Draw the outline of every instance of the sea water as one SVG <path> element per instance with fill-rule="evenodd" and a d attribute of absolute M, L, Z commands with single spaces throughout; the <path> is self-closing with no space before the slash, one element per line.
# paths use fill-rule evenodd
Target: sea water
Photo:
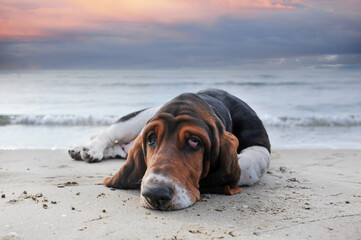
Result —
<path fill-rule="evenodd" d="M 273 148 L 344 148 L 361 149 L 361 70 L 336 69 L 280 70 L 266 71 L 224 70 L 197 70 L 182 69 L 178 70 L 74 70 L 0 71 L 0 149 L 66 149 L 70 146 L 85 143 L 89 137 L 98 133 L 125 114 L 152 106 L 160 105 L 185 92 L 194 92 L 208 88 L 219 88 L 227 91 L 248 103 L 257 113 L 267 129 Z"/>

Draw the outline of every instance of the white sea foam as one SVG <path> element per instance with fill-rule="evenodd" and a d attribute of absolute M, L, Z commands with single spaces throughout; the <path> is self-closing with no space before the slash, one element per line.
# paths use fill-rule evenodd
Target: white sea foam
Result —
<path fill-rule="evenodd" d="M 105 126 L 109 125 L 113 123 L 119 119 L 119 117 L 113 116 L 105 116 L 97 117 L 89 115 L 87 116 L 65 115 L 0 115 L 0 125 L 36 125 L 59 126 Z"/>
<path fill-rule="evenodd" d="M 301 117 L 278 117 L 269 115 L 265 115 L 261 117 L 263 122 L 266 126 L 279 127 L 296 127 L 294 126 L 303 127 L 346 127 L 361 126 L 361 116 L 354 115 L 342 116 L 314 116 L 299 118 Z"/>
<path fill-rule="evenodd" d="M 0 115 L 0 125 L 33 125 L 56 126 L 107 126 L 113 123 L 119 119 L 119 116 L 95 116 L 89 115 L 85 116 L 71 115 Z M 357 115 L 337 116 L 309 116 L 301 118 L 299 117 L 291 117 L 283 116 L 281 117 L 269 115 L 264 115 L 260 117 L 266 126 L 277 127 L 293 127 L 297 126 L 302 127 L 346 127 L 361 126 L 361 116 Z"/>

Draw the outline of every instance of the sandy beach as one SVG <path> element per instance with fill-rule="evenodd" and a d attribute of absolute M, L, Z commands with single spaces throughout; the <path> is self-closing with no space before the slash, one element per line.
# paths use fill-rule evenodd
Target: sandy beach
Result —
<path fill-rule="evenodd" d="M 125 161 L 114 159 L 92 164 L 71 160 L 65 150 L 1 150 L 0 155 L 0 239 L 179 239 L 361 239 L 361 150 L 273 150 L 271 166 L 268 174 L 257 184 L 251 187 L 243 187 L 243 192 L 233 196 L 202 194 L 202 199 L 190 208 L 184 210 L 169 212 L 154 211 L 140 207 L 139 190 L 113 190 L 105 187 L 101 184 L 104 177 L 116 172 Z"/>

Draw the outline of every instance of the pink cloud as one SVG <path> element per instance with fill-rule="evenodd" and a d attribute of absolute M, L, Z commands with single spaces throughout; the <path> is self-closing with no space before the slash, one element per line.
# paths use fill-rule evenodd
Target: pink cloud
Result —
<path fill-rule="evenodd" d="M 96 32 L 106 28 L 106 22 L 158 23 L 165 24 L 193 23 L 200 24 L 211 24 L 221 17 L 228 16 L 226 17 L 243 18 L 250 17 L 256 12 L 266 10 L 276 10 L 276 11 L 293 9 L 292 7 L 285 4 L 280 0 L 245 0 L 241 1 L 231 0 L 220 0 L 200 1 L 184 0 L 180 1 L 176 0 L 155 0 L 151 1 L 135 0 L 119 0 L 115 1 L 111 0 L 96 1 L 80 0 L 60 0 L 56 1 L 34 0 L 30 4 L 24 0 L 2 0 L 0 7 L 0 41 L 8 40 L 21 40 L 23 41 L 35 39 L 58 39 L 61 34 L 52 34 L 55 32 Z"/>
<path fill-rule="evenodd" d="M 318 1 L 306 0 L 295 0 L 291 1 L 277 0 L 210 0 L 206 1 L 198 0 L 154 0 L 150 1 L 138 0 L 104 0 L 100 1 L 78 0 L 56 0 L 52 1 L 40 0 L 34 0 L 30 2 L 23 0 L 0 0 L 0 41 L 31 41 L 35 39 L 53 39 L 62 40 L 62 33 L 73 33 L 73 38 L 77 38 L 83 33 L 93 33 L 119 31 L 119 29 L 111 29 L 109 22 L 138 23 L 181 24 L 185 23 L 211 25 L 219 19 L 224 17 L 237 19 L 258 17 L 264 12 L 274 12 L 296 10 L 298 5 L 306 9 L 316 9 L 330 13 L 343 12 L 359 14 L 361 9 L 361 2 L 357 0 L 322 0 Z M 173 32 L 167 37 L 180 37 L 179 34 Z"/>

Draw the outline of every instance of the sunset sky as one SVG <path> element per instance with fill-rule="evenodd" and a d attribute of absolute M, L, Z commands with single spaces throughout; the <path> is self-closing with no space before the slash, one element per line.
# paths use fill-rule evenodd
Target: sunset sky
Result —
<path fill-rule="evenodd" d="M 361 63 L 361 0 L 320 0 L 316 1 L 306 0 L 208 0 L 104 0 L 100 1 L 78 0 L 0 0 L 0 69 L 114 69 L 135 68 L 240 67 L 257 68 L 267 66 L 281 68 L 330 68 Z"/>

